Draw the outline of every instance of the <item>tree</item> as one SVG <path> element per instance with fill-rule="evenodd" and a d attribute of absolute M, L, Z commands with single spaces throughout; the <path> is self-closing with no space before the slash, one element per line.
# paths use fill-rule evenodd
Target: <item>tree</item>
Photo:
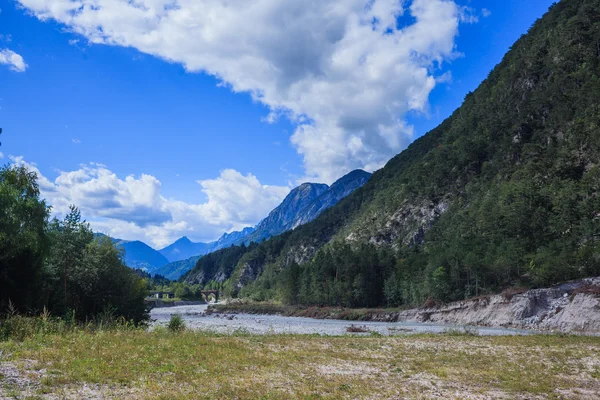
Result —
<path fill-rule="evenodd" d="M 10 166 L 5 166 L 0 169 L 0 309 L 10 301 L 18 310 L 25 311 L 42 308 L 43 300 L 39 295 L 43 279 L 43 263 L 48 251 L 48 239 L 46 233 L 46 227 L 49 215 L 49 208 L 44 200 L 40 200 L 40 193 L 35 174 L 24 167 Z"/>
<path fill-rule="evenodd" d="M 77 207 L 71 206 L 70 211 L 63 220 L 54 219 L 50 225 L 51 252 L 47 262 L 49 302 L 49 309 L 55 314 L 62 315 L 72 311 L 78 319 L 88 319 L 108 309 L 117 316 L 139 323 L 148 317 L 144 301 L 147 290 L 147 282 L 124 264 L 122 251 L 116 248 L 113 242 L 107 237 L 95 237 L 88 224 L 81 220 L 81 215 Z"/>

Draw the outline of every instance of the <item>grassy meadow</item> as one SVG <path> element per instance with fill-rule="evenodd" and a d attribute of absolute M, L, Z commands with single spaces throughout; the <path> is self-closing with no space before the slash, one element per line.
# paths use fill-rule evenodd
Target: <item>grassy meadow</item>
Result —
<path fill-rule="evenodd" d="M 136 329 L 114 329 L 94 331 L 74 330 L 62 333 L 36 334 L 19 340 L 9 339 L 0 342 L 0 398 L 33 399 L 97 399 L 116 398 L 143 399 L 350 399 L 358 398 L 427 399 L 501 398 L 544 399 L 548 398 L 589 399 L 600 398 L 600 337 L 543 335 L 512 337 L 485 337 L 467 334 L 415 335 L 388 337 L 350 335 L 337 337 L 282 335 L 259 336 L 243 334 L 226 335 L 186 330 L 176 333 L 160 327 L 152 332 Z"/>

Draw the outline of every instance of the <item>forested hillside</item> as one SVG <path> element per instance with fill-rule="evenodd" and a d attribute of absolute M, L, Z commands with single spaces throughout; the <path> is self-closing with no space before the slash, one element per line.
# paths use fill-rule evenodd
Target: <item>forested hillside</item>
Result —
<path fill-rule="evenodd" d="M 462 106 L 437 128 L 420 138 L 373 175 L 369 182 L 312 222 L 246 251 L 225 287 L 230 294 L 261 299 L 278 298 L 290 303 L 360 306 L 419 304 L 429 298 L 446 301 L 497 291 L 512 285 L 537 286 L 600 273 L 600 200 L 598 196 L 600 175 L 600 0 L 566 0 L 556 4 L 518 41 L 477 90 L 467 95 Z"/>

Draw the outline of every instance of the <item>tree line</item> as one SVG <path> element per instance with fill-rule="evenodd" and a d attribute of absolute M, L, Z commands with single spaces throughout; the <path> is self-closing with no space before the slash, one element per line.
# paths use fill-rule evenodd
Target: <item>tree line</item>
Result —
<path fill-rule="evenodd" d="M 148 311 L 144 302 L 147 292 L 147 282 L 124 264 L 122 253 L 108 237 L 95 237 L 88 223 L 82 220 L 80 212 L 74 205 L 63 219 L 50 218 L 51 207 L 41 198 L 36 174 L 22 166 L 8 165 L 0 168 L 0 311 L 8 307 L 22 313 L 35 314 L 45 310 L 58 317 L 67 316 L 71 319 L 85 320 L 106 312 L 135 323 L 145 322 L 148 318 Z"/>

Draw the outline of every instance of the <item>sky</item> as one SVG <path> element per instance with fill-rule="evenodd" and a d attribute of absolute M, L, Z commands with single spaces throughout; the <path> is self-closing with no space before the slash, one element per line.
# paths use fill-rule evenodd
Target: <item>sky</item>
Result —
<path fill-rule="evenodd" d="M 292 188 L 305 181 L 329 183 L 358 167 L 373 172 L 460 107 L 465 95 L 476 88 L 514 43 L 552 5 L 552 0 L 343 0 L 335 1 L 217 0 L 0 0 L 0 152 L 0 162 L 25 165 L 37 172 L 42 195 L 52 206 L 53 215 L 62 217 L 71 203 L 79 207 L 94 229 L 126 240 L 142 240 L 158 249 L 185 235 L 195 241 L 212 241 L 227 232 L 255 225 L 283 200 Z"/>

